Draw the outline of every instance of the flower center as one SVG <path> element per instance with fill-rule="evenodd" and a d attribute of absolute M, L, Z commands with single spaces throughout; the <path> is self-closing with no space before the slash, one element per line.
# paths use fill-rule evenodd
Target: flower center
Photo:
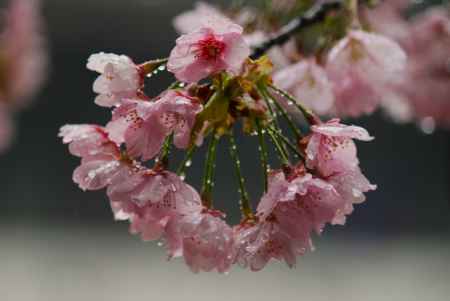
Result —
<path fill-rule="evenodd" d="M 197 56 L 203 59 L 208 60 L 217 60 L 223 54 L 226 47 L 225 43 L 216 39 L 214 36 L 211 35 L 200 41 L 197 44 L 198 48 L 198 52 Z"/>

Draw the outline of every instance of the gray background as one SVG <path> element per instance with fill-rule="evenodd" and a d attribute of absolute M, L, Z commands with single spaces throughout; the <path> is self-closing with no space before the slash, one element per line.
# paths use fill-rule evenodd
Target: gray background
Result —
<path fill-rule="evenodd" d="M 164 252 L 154 243 L 143 243 L 127 233 L 127 224 L 114 222 L 104 192 L 81 192 L 72 181 L 71 175 L 78 162 L 57 139 L 58 128 L 65 123 L 105 123 L 110 116 L 108 111 L 94 105 L 91 85 L 97 75 L 85 69 L 85 61 L 91 53 L 103 51 L 129 55 L 138 62 L 167 55 L 177 36 L 171 26 L 171 20 L 174 15 L 192 6 L 193 1 L 121 0 L 48 0 L 43 3 L 49 38 L 52 66 L 47 84 L 31 107 L 17 116 L 19 127 L 15 143 L 8 152 L 0 157 L 0 193 L 1 197 L 0 228 L 0 300 L 175 300 L 182 298 L 189 300 L 277 300 L 282 298 L 309 300 L 447 300 L 450 290 L 447 286 L 450 274 L 449 135 L 447 131 L 438 131 L 431 135 L 422 134 L 414 125 L 396 125 L 380 114 L 352 122 L 366 127 L 377 139 L 372 143 L 358 143 L 362 167 L 370 180 L 379 185 L 379 190 L 368 195 L 368 201 L 357 208 L 345 227 L 328 228 L 322 236 L 314 239 L 318 250 L 302 258 L 296 270 L 290 270 L 282 264 L 273 264 L 263 272 L 255 274 L 236 268 L 227 276 L 211 274 L 191 275 L 181 261 L 165 262 Z M 236 222 L 239 218 L 236 204 L 238 197 L 226 147 L 222 145 L 219 160 L 215 196 L 216 206 L 229 212 L 229 221 Z M 260 192 L 260 178 L 254 137 L 238 141 L 251 194 L 255 200 Z M 202 170 L 202 151 L 196 155 L 189 177 L 191 183 L 198 184 Z M 149 94 L 155 95 L 172 80 L 168 75 L 149 81 Z"/>

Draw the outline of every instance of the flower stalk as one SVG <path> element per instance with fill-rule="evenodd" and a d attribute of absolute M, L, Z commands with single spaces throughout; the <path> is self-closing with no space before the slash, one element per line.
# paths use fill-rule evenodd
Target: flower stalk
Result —
<path fill-rule="evenodd" d="M 197 146 L 193 145 L 188 148 L 188 149 L 185 156 L 179 166 L 176 172 L 178 176 L 183 177 L 181 178 L 185 177 L 185 173 L 187 168 L 191 166 L 192 161 L 192 157 Z"/>
<path fill-rule="evenodd" d="M 164 142 L 160 153 L 158 157 L 156 158 L 155 163 L 155 170 L 167 169 L 169 165 L 169 159 L 170 151 L 173 139 L 173 135 L 167 136 Z"/>
<path fill-rule="evenodd" d="M 273 85 L 269 85 L 269 88 L 272 90 L 276 93 L 284 97 L 288 100 L 289 104 L 292 104 L 297 107 L 297 109 L 301 112 L 308 122 L 312 125 L 316 124 L 320 124 L 321 122 L 318 116 L 314 114 L 311 110 L 307 108 L 300 103 L 291 95 L 287 92 Z"/>
<path fill-rule="evenodd" d="M 240 202 L 240 208 L 244 219 L 253 219 L 253 212 L 249 196 L 245 186 L 245 180 L 242 174 L 241 169 L 241 162 L 239 158 L 237 147 L 234 135 L 232 132 L 229 137 L 230 147 L 229 145 L 230 154 L 234 162 L 235 166 L 235 170 L 238 181 L 239 187 L 238 189 L 241 197 Z"/>
<path fill-rule="evenodd" d="M 272 95 L 268 92 L 266 88 L 265 88 L 260 91 L 260 92 L 267 101 L 267 102 L 274 103 L 276 107 L 286 121 L 290 129 L 291 129 L 295 136 L 297 140 L 300 140 L 303 136 L 300 130 L 286 111 Z"/>
<path fill-rule="evenodd" d="M 274 133 L 268 130 L 267 132 L 278 154 L 279 158 L 283 165 L 290 165 L 288 153 L 287 152 L 283 146 L 283 144 L 279 141 L 277 136 L 273 134 Z"/>
<path fill-rule="evenodd" d="M 214 185 L 214 175 L 216 164 L 215 162 L 216 158 L 216 154 L 219 138 L 214 132 L 211 137 L 210 142 L 208 148 L 203 180 L 202 187 L 202 199 L 203 205 L 207 208 L 212 208 L 212 189 Z"/>
<path fill-rule="evenodd" d="M 268 155 L 266 143 L 264 137 L 264 132 L 263 130 L 259 119 L 255 119 L 256 124 L 258 137 L 259 145 L 260 158 L 264 179 L 263 178 L 264 187 L 264 191 L 267 192 L 268 186 L 268 173 L 269 169 L 268 162 Z"/>
<path fill-rule="evenodd" d="M 267 130 L 280 139 L 283 143 L 285 145 L 298 157 L 300 158 L 304 158 L 304 155 L 301 154 L 297 148 L 297 147 L 292 144 L 287 137 L 286 137 L 278 130 L 272 127 L 268 127 Z"/>

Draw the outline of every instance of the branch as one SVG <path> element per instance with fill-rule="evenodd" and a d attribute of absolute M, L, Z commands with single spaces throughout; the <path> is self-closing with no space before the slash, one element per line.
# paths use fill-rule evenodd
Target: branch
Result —
<path fill-rule="evenodd" d="M 330 11 L 336 10 L 340 8 L 344 5 L 342 0 L 334 0 L 336 1 L 329 2 L 319 5 L 315 5 L 310 9 L 303 15 L 296 18 L 291 21 L 286 25 L 276 34 L 271 38 L 264 42 L 259 46 L 254 49 L 251 58 L 256 59 L 260 57 L 266 53 L 269 49 L 275 46 L 280 46 L 287 42 L 293 35 L 303 28 L 324 20 Z"/>

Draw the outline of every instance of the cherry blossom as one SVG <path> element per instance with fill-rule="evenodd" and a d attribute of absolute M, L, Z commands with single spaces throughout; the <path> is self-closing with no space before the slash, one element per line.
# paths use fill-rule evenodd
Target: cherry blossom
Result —
<path fill-rule="evenodd" d="M 127 56 L 101 52 L 90 56 L 88 60 L 87 67 L 90 70 L 95 71 L 101 74 L 95 81 L 93 85 L 93 91 L 99 94 L 95 99 L 95 103 L 101 106 L 110 107 L 120 104 L 123 98 L 133 98 L 138 96 L 140 88 L 142 84 L 142 80 L 138 66 Z"/>
<path fill-rule="evenodd" d="M 129 231 L 145 241 L 158 240 L 165 248 L 168 259 L 181 257 L 193 273 L 215 271 L 226 274 L 234 263 L 254 271 L 262 270 L 271 260 L 284 261 L 290 268 L 295 266 L 299 256 L 313 250 L 313 237 L 321 234 L 327 225 L 345 224 L 355 205 L 364 202 L 366 192 L 376 189 L 363 174 L 360 168 L 354 139 L 369 141 L 373 139 L 365 129 L 340 123 L 338 118 L 323 123 L 316 113 L 325 114 L 357 115 L 372 112 L 384 96 L 384 87 L 393 95 L 399 94 L 393 87 L 404 79 L 405 55 L 396 43 L 379 35 L 349 28 L 350 32 L 327 53 L 323 51 L 307 57 L 301 52 L 297 38 L 289 35 L 298 29 L 302 17 L 275 34 L 262 31 L 250 11 L 248 15 L 228 11 L 223 14 L 214 7 L 199 2 L 195 10 L 178 16 L 174 22 L 179 31 L 183 31 L 168 59 L 155 59 L 137 66 L 128 56 L 100 53 L 89 57 L 87 67 L 101 74 L 94 83 L 94 91 L 98 93 L 96 104 L 110 108 L 112 115 L 105 127 L 89 124 L 62 126 L 59 134 L 71 154 L 81 158 L 81 164 L 74 171 L 73 180 L 83 190 L 105 189 L 115 219 L 129 222 Z M 214 192 L 217 155 L 223 137 L 228 139 L 228 148 L 240 195 L 241 222 L 234 226 L 228 225 L 225 213 L 216 209 Z M 247 189 L 238 148 L 242 145 L 234 132 L 238 129 L 249 135 L 257 135 L 258 150 L 263 178 L 263 192 L 255 211 Z M 195 152 L 205 137 L 209 140 L 204 165 L 201 194 L 185 180 Z M 153 99 L 143 94 L 148 74 L 156 75 L 165 70 L 172 72 L 177 80 Z M 323 17 L 341 3 L 315 7 L 305 13 L 309 22 L 322 22 Z M 279 165 L 272 169 L 269 165 L 269 140 L 277 154 Z M 307 129 L 298 129 L 294 114 L 303 114 Z M 181 160 L 173 155 L 172 145 L 185 154 Z M 239 24 L 247 24 L 252 30 L 245 31 Z M 295 5 L 293 1 L 286 1 L 280 5 Z M 280 126 L 282 117 L 289 127 Z"/>
<path fill-rule="evenodd" d="M 8 103 L 12 108 L 16 108 L 25 105 L 42 85 L 45 79 L 45 73 L 47 65 L 47 58 L 45 45 L 45 41 L 42 34 L 42 22 L 39 13 L 39 2 L 34 0 L 12 0 L 10 5 L 5 12 L 4 23 L 4 28 L 0 36 L 1 49 L 0 59 L 2 63 L 2 72 L 7 72 L 2 77 L 3 81 L 0 90 L 0 101 Z"/>
<path fill-rule="evenodd" d="M 322 115 L 330 113 L 333 107 L 334 103 L 333 87 L 328 79 L 326 71 L 313 60 L 303 60 L 288 67 L 282 69 L 274 74 L 273 79 L 275 84 L 280 88 L 290 92 L 296 99 L 304 105 L 310 108 L 315 112 Z"/>
<path fill-rule="evenodd" d="M 196 2 L 194 9 L 185 12 L 175 17 L 173 21 L 174 28 L 181 34 L 187 34 L 196 30 L 197 30 L 207 24 L 209 20 L 222 19 L 229 20 L 222 12 L 215 7 L 207 3 L 203 2 Z"/>
<path fill-rule="evenodd" d="M 305 152 L 306 152 L 306 163 L 309 168 L 313 169 L 319 173 L 327 183 L 331 184 L 340 195 L 345 204 L 338 209 L 336 216 L 332 223 L 341 224 L 345 224 L 345 215 L 350 214 L 353 210 L 353 204 L 357 204 L 362 203 L 365 199 L 364 193 L 376 189 L 376 185 L 372 185 L 360 171 L 356 147 L 352 139 L 356 139 L 364 141 L 369 141 L 373 139 L 366 130 L 360 127 L 342 125 L 337 119 L 333 119 L 324 124 L 312 126 L 313 134 L 309 137 Z"/>
<path fill-rule="evenodd" d="M 221 212 L 212 210 L 205 210 L 199 214 L 186 216 L 182 221 L 183 227 L 181 231 L 182 236 L 183 252 L 184 260 L 193 272 L 205 271 L 208 272 L 215 269 L 220 273 L 225 273 L 230 269 L 232 262 L 232 252 L 234 243 L 233 238 L 233 232 L 230 226 L 222 219 L 223 215 Z"/>
<path fill-rule="evenodd" d="M 83 190 L 96 190 L 104 188 L 110 184 L 115 175 L 123 169 L 128 167 L 120 159 L 120 150 L 114 143 L 107 138 L 107 134 L 103 127 L 92 125 L 67 125 L 62 127 L 59 136 L 63 138 L 63 142 L 69 144 L 69 149 L 72 154 L 82 157 L 81 165 L 74 170 L 73 179 Z"/>
<path fill-rule="evenodd" d="M 306 161 L 307 166 L 316 170 L 325 177 L 341 172 L 354 169 L 359 164 L 356 147 L 352 139 L 356 139 L 364 141 L 369 141 L 373 139 L 364 128 L 353 126 L 347 126 L 340 123 L 339 119 L 334 119 L 325 123 L 312 126 L 312 135 L 309 136 L 307 146 L 305 151 L 307 156 Z"/>
<path fill-rule="evenodd" d="M 172 133 L 174 134 L 174 144 L 179 148 L 184 149 L 189 146 L 192 128 L 194 125 L 196 115 L 201 111 L 202 107 L 197 100 L 180 91 L 171 90 L 162 95 L 160 98 L 151 103 L 139 104 L 128 103 L 132 107 L 126 107 L 129 113 L 125 115 L 121 115 L 122 120 L 116 121 L 125 124 L 124 138 L 129 154 L 135 157 L 141 156 L 145 160 L 153 158 L 160 150 L 166 137 Z M 119 132 L 112 135 L 118 137 L 123 130 L 123 126 L 114 129 Z M 135 104 L 136 108 L 132 109 Z M 112 125 L 109 125 L 110 130 Z"/>
<path fill-rule="evenodd" d="M 202 209 L 200 197 L 196 191 L 190 186 L 185 183 L 176 175 L 167 171 L 157 171 L 142 169 L 137 171 L 123 170 L 117 174 L 108 187 L 107 193 L 117 220 L 130 220 L 130 232 L 134 234 L 140 234 L 143 240 L 157 240 L 162 238 L 166 243 L 169 257 L 174 257 L 181 256 L 182 252 L 181 236 L 180 231 L 180 221 L 186 216 L 198 214 Z"/>
<path fill-rule="evenodd" d="M 346 208 L 346 203 L 332 185 L 307 173 L 305 168 L 301 165 L 293 168 L 292 173 L 286 177 L 283 171 L 276 171 L 271 174 L 269 180 L 269 188 L 267 192 L 262 198 L 257 209 L 259 221 L 257 225 L 241 225 L 235 229 L 237 249 L 235 261 L 245 267 L 249 266 L 253 270 L 261 270 L 270 259 L 284 260 L 291 267 L 295 265 L 297 256 L 303 254 L 308 250 L 312 249 L 311 235 L 313 231 L 320 234 L 326 223 L 333 223 Z"/>
<path fill-rule="evenodd" d="M 225 70 L 234 73 L 239 72 L 245 59 L 250 55 L 250 48 L 245 42 L 242 35 L 243 29 L 238 25 L 223 19 L 212 20 L 195 31 L 186 34 L 177 39 L 175 48 L 171 52 L 167 66 L 169 71 L 175 74 L 178 80 L 191 83 L 196 82 L 212 74 Z"/>
<path fill-rule="evenodd" d="M 378 107 L 382 99 L 382 94 L 385 85 L 390 84 L 394 81 L 399 81 L 406 66 L 406 54 L 397 43 L 383 36 L 358 30 L 350 32 L 347 36 L 335 45 L 328 55 L 326 65 L 328 75 L 334 86 L 336 112 L 341 116 L 350 116 L 354 117 L 364 114 L 370 114 Z"/>
<path fill-rule="evenodd" d="M 297 246 L 296 241 L 291 239 L 287 234 L 282 231 L 277 223 L 273 222 L 264 222 L 255 224 L 246 224 L 237 226 L 234 230 L 235 240 L 235 254 L 234 261 L 244 268 L 249 268 L 253 271 L 258 271 L 264 268 L 270 260 L 274 259 L 279 261 L 283 260 L 291 267 L 295 266 L 297 255 L 302 254 L 306 251 L 303 246 Z"/>

